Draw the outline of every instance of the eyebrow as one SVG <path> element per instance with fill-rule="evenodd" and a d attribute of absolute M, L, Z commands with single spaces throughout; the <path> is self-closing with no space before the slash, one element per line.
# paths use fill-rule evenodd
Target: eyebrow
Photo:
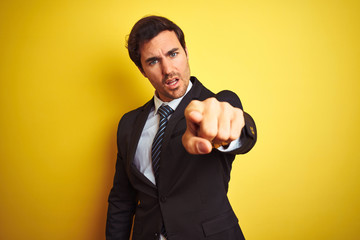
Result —
<path fill-rule="evenodd" d="M 159 59 L 158 57 L 151 57 L 147 59 L 144 61 L 147 63 L 149 63 Z"/>
<path fill-rule="evenodd" d="M 170 55 L 175 52 L 179 50 L 179 48 L 174 48 L 170 50 L 167 52 L 167 55 Z"/>
<path fill-rule="evenodd" d="M 156 57 L 151 57 L 145 60 L 146 63 L 149 63 L 159 59 L 159 57 L 155 56 Z M 179 50 L 179 48 L 174 48 L 170 50 L 166 53 L 166 56 L 168 56 L 175 52 Z"/>

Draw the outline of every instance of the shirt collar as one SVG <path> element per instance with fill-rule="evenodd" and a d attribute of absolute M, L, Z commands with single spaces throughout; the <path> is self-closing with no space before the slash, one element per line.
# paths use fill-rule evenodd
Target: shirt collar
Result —
<path fill-rule="evenodd" d="M 183 98 L 190 90 L 193 84 L 190 80 L 187 89 L 185 93 L 182 97 L 175 99 L 169 102 L 164 102 L 157 97 L 155 93 L 154 96 L 154 104 L 155 108 L 154 110 L 154 114 L 157 114 L 158 108 L 162 105 L 168 105 L 175 111 L 178 106 Z"/>

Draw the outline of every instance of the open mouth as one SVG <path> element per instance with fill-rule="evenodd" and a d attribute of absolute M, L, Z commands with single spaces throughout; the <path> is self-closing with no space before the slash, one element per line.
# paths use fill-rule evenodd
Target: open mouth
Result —
<path fill-rule="evenodd" d="M 174 79 L 169 79 L 165 81 L 165 83 L 166 85 L 172 87 L 170 86 L 174 86 L 178 83 L 179 79 L 177 78 L 172 78 Z"/>

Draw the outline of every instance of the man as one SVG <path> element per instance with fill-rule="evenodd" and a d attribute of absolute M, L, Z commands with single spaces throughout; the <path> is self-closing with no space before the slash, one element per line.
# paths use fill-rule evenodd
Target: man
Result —
<path fill-rule="evenodd" d="M 141 72 L 151 83 L 155 89 L 154 97 L 143 106 L 124 115 L 119 123 L 118 132 L 118 151 L 114 184 L 109 196 L 109 202 L 106 235 L 108 240 L 128 240 L 132 229 L 132 239 L 198 240 L 203 239 L 222 240 L 245 239 L 238 224 L 238 220 L 231 207 L 227 197 L 227 193 L 231 167 L 236 154 L 248 152 L 256 143 L 256 129 L 254 121 L 247 113 L 243 112 L 240 100 L 233 92 L 225 91 L 215 94 L 204 87 L 195 77 L 191 77 L 188 61 L 188 54 L 182 30 L 168 19 L 156 16 L 150 16 L 137 21 L 129 35 L 128 44 L 129 55 Z"/>

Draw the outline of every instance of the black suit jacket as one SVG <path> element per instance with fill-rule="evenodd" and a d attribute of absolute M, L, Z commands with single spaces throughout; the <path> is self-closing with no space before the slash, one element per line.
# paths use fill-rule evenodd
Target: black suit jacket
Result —
<path fill-rule="evenodd" d="M 232 240 L 244 238 L 239 226 L 237 218 L 232 209 L 227 197 L 228 183 L 230 179 L 231 166 L 236 154 L 248 152 L 254 145 L 256 141 L 256 129 L 255 124 L 251 117 L 245 113 L 245 124 L 240 137 L 243 146 L 230 153 L 224 153 L 214 149 L 207 155 L 191 155 L 184 148 L 182 144 L 182 136 L 186 129 L 186 122 L 184 116 L 184 110 L 192 99 L 204 100 L 210 97 L 215 97 L 220 101 L 228 101 L 231 105 L 243 109 L 240 100 L 233 92 L 225 91 L 215 94 L 207 90 L 196 78 L 192 77 L 193 87 L 185 96 L 170 118 L 165 132 L 160 161 L 159 179 L 156 186 L 152 183 L 134 166 L 133 162 L 138 142 L 149 113 L 154 104 L 152 99 L 143 106 L 124 115 L 119 123 L 118 132 L 118 151 L 115 176 L 113 186 L 109 196 L 109 202 L 106 232 L 107 240 L 128 240 L 133 226 L 132 240 L 139 240 L 158 239 L 163 222 L 166 228 L 169 240 L 199 240 L 203 239 Z"/>

